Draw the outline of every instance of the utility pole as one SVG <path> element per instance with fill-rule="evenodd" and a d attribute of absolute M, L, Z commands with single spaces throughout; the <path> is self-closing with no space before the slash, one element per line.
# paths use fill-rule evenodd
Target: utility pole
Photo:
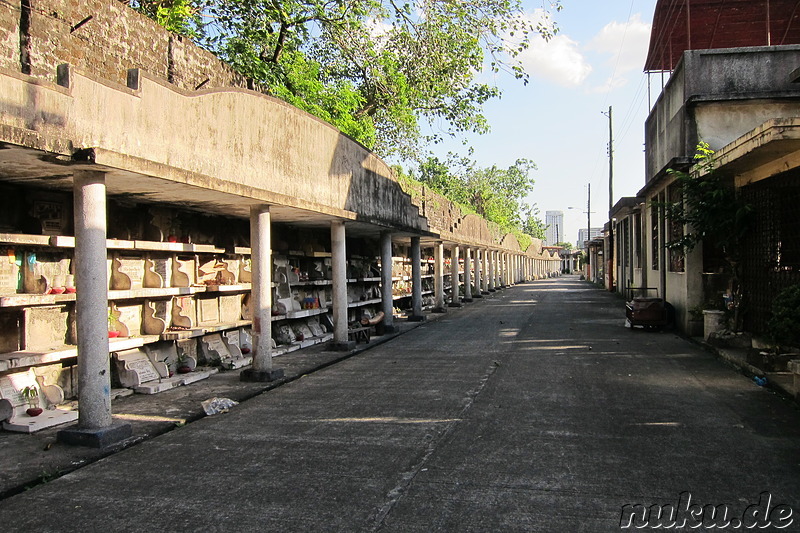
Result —
<path fill-rule="evenodd" d="M 613 200 L 613 127 L 612 106 L 609 106 L 607 115 L 609 122 L 609 141 L 608 145 L 609 165 L 609 212 L 612 210 L 614 201 Z"/>
<path fill-rule="evenodd" d="M 586 252 L 587 280 L 591 280 L 590 253 L 590 249 L 589 244 L 591 240 L 591 185 L 592 184 L 588 183 L 587 188 L 587 231 Z"/>

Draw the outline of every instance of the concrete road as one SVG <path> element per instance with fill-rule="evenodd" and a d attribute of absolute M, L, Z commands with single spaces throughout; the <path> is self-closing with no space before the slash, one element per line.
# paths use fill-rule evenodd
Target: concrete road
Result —
<path fill-rule="evenodd" d="M 705 505 L 726 506 L 728 530 L 744 529 L 752 522 L 761 531 L 800 531 L 800 414 L 794 405 L 740 375 L 694 345 L 669 333 L 632 332 L 624 327 L 623 301 L 572 277 L 520 285 L 467 306 L 364 353 L 244 402 L 228 413 L 204 419 L 121 452 L 0 503 L 0 530 L 5 531 L 258 531 L 481 531 L 619 531 L 624 504 L 642 504 L 626 510 L 633 524 L 653 528 L 659 522 L 650 509 L 663 509 L 661 526 L 693 525 Z M 705 529 L 726 524 L 706 514 Z M 670 524 L 670 504 L 677 509 Z"/>

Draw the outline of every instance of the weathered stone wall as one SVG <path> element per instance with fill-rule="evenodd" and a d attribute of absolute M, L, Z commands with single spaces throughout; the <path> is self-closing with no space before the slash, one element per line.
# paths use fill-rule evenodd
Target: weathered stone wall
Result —
<path fill-rule="evenodd" d="M 67 63 L 99 78 L 122 84 L 126 81 L 128 69 L 139 68 L 185 89 L 193 89 L 205 81 L 204 88 L 237 86 L 245 87 L 245 80 L 212 54 L 196 46 L 188 39 L 174 35 L 118 0 L 31 0 L 25 4 L 20 0 L 11 0 L 11 3 L 0 3 L 0 66 L 54 81 L 58 64 Z M 72 32 L 71 29 L 89 16 L 93 17 Z"/>

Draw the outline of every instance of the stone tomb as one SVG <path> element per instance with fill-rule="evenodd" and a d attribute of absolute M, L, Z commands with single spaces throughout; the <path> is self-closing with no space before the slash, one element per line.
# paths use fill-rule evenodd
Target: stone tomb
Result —
<path fill-rule="evenodd" d="M 252 364 L 252 356 L 246 355 L 244 354 L 242 349 L 244 337 L 241 330 L 237 329 L 223 332 L 222 338 L 225 342 L 231 355 L 231 361 L 227 366 L 232 369 L 237 369 Z M 249 348 L 247 351 L 250 352 Z"/>
<path fill-rule="evenodd" d="M 43 378 L 38 380 L 32 368 L 27 371 L 0 377 L 0 411 L 3 417 L 8 417 L 3 422 L 3 428 L 10 431 L 30 433 L 58 425 L 73 422 L 78 418 L 78 411 L 58 407 L 64 400 L 64 392 L 58 385 L 45 385 Z M 39 415 L 31 418 L 26 412 L 29 405 L 20 392 L 28 386 L 37 388 L 39 395 L 38 406 L 45 410 Z"/>
<path fill-rule="evenodd" d="M 204 379 L 215 373 L 217 369 L 212 369 L 200 372 L 185 374 L 177 374 L 170 377 L 170 363 L 177 360 L 177 355 L 174 343 L 163 343 L 159 346 L 148 347 L 147 351 L 140 348 L 113 353 L 120 382 L 123 387 L 132 388 L 136 393 L 147 394 L 154 394 Z"/>
<path fill-rule="evenodd" d="M 226 332 L 223 334 L 218 333 L 206 335 L 200 338 L 200 342 L 204 359 L 211 363 L 219 363 L 224 369 L 239 369 L 252 363 L 252 356 L 245 357 L 241 350 L 240 344 L 241 340 L 241 336 L 238 329 Z"/>

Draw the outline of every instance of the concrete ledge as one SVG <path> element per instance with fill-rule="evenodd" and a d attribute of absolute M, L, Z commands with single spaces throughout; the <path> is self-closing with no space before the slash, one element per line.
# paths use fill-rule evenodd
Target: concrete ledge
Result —
<path fill-rule="evenodd" d="M 243 370 L 240 374 L 240 381 L 245 382 L 271 382 L 280 379 L 284 377 L 284 370 L 279 368 L 270 370 L 258 371 L 251 368 Z"/>
<path fill-rule="evenodd" d="M 132 436 L 132 427 L 130 423 L 117 422 L 105 428 L 87 429 L 79 428 L 77 426 L 60 430 L 57 434 L 58 441 L 66 444 L 91 447 L 94 448 L 104 448 L 122 441 Z"/>

